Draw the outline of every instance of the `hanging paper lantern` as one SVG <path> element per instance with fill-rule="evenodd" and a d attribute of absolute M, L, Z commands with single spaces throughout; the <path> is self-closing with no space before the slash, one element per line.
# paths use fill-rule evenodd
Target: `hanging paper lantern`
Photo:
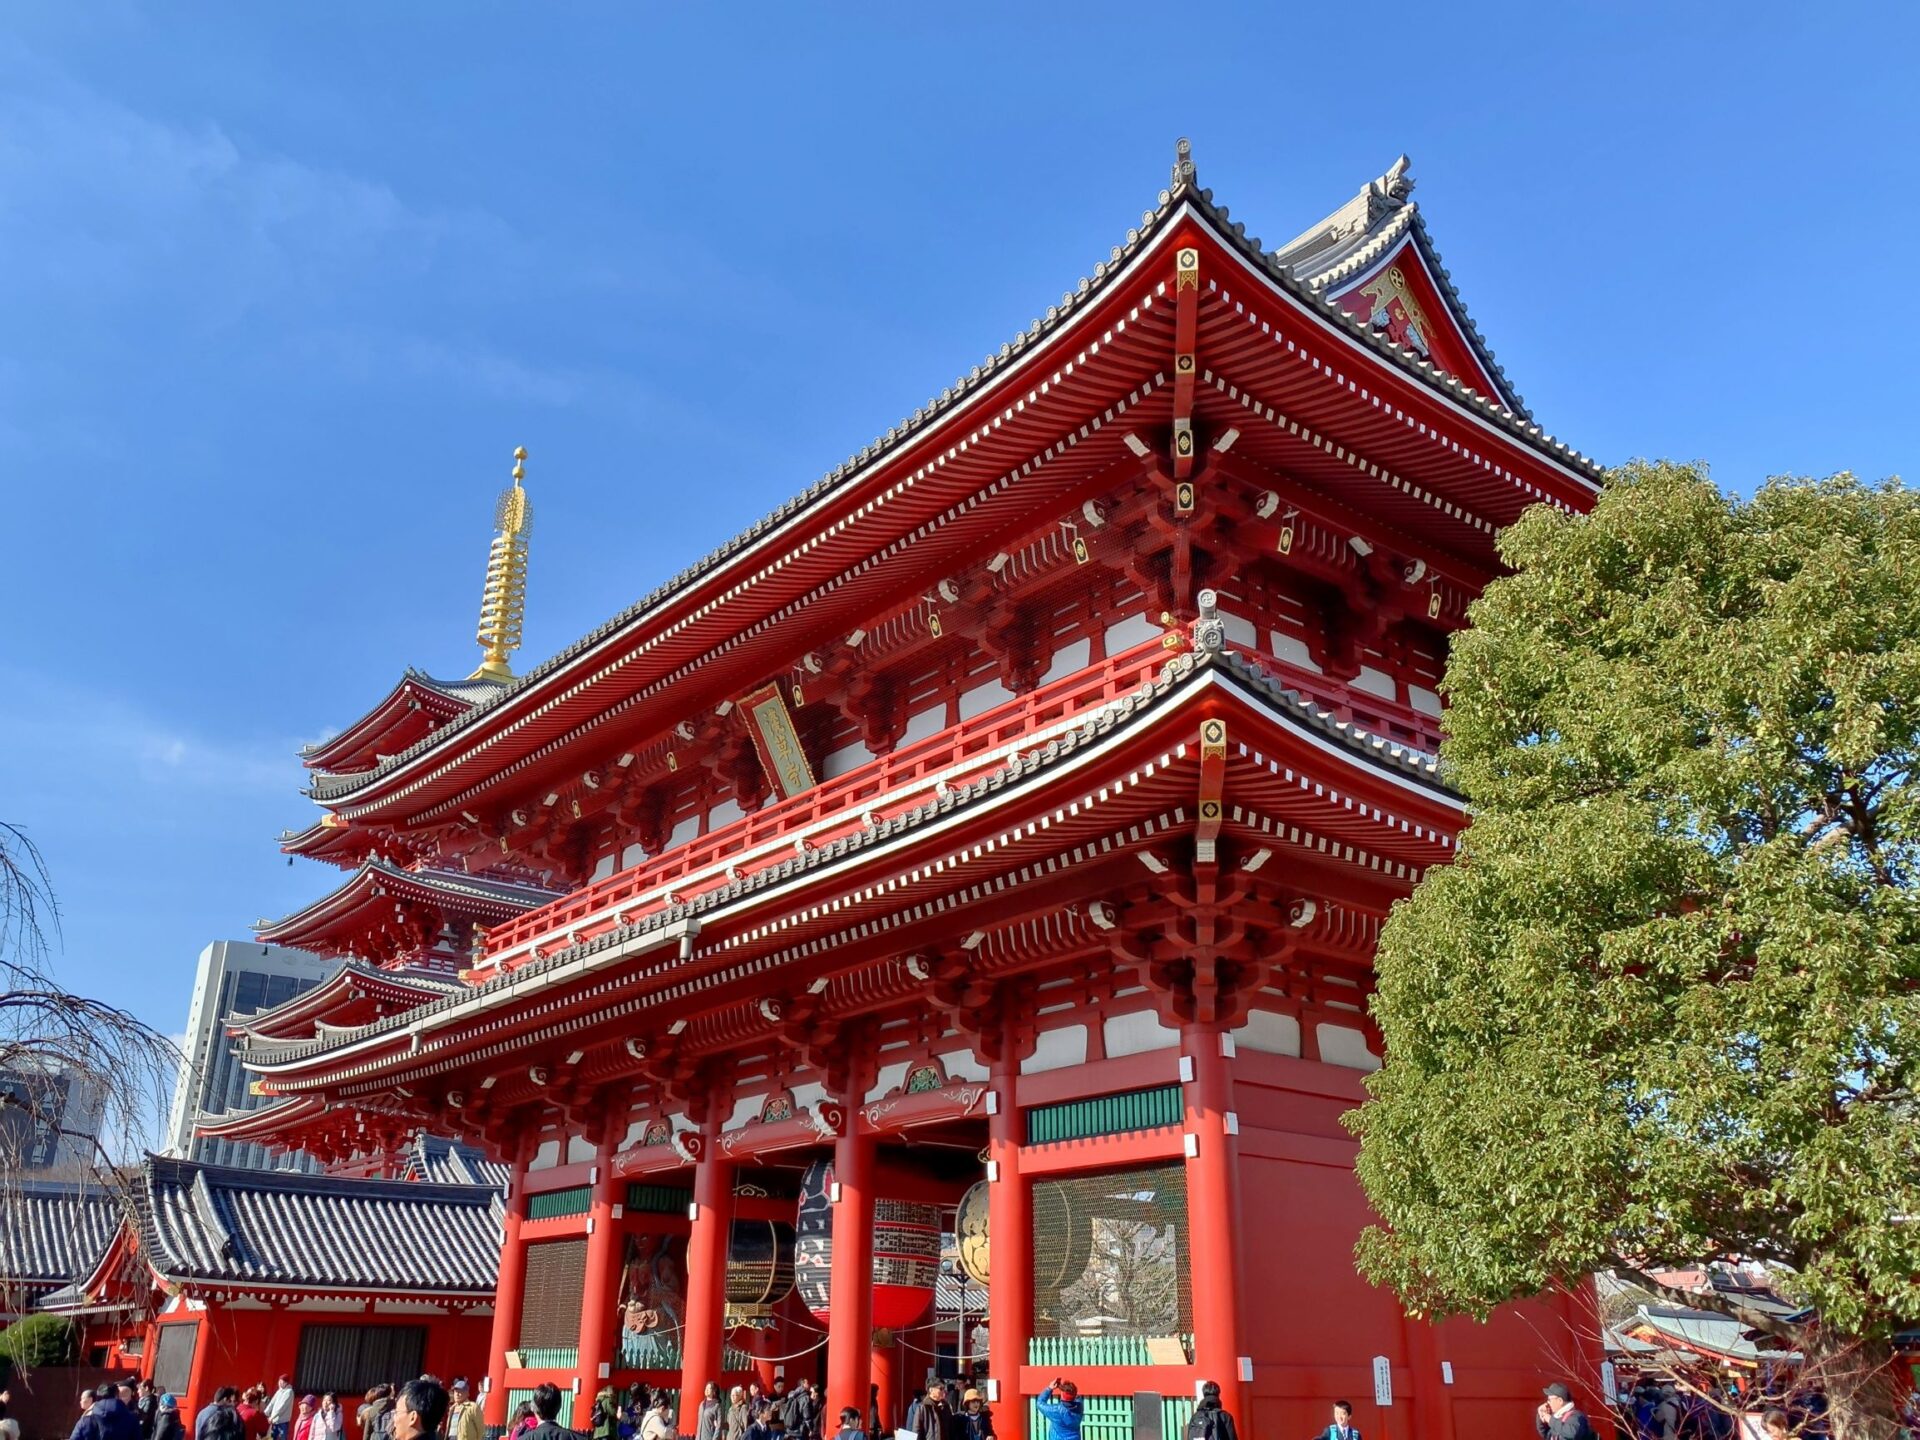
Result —
<path fill-rule="evenodd" d="M 877 1329 L 906 1328 L 921 1319 L 931 1303 L 938 1274 L 941 1233 L 939 1208 L 929 1203 L 881 1199 L 874 1201 L 872 1325 Z M 824 1324 L 830 1319 L 832 1252 L 832 1161 L 822 1159 L 809 1168 L 802 1183 L 796 1224 L 795 1269 L 797 1288 L 813 1315 Z"/>
<path fill-rule="evenodd" d="M 725 1280 L 727 1327 L 772 1328 L 775 1306 L 795 1288 L 795 1235 L 793 1227 L 779 1222 L 746 1220 L 733 1222 Z"/>

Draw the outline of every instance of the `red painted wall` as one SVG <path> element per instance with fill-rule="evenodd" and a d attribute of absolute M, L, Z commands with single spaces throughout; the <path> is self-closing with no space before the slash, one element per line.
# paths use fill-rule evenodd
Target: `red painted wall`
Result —
<path fill-rule="evenodd" d="M 229 1384 L 242 1388 L 261 1383 L 271 1388 L 280 1374 L 294 1374 L 301 1332 L 307 1324 L 344 1323 L 359 1325 L 424 1325 L 427 1329 L 424 1369 L 446 1381 L 462 1375 L 476 1383 L 485 1375 L 492 1320 L 486 1316 L 419 1316 L 238 1309 L 210 1303 L 205 1311 L 193 1316 L 171 1315 L 150 1326 L 142 1374 L 151 1374 L 152 1359 L 158 1352 L 158 1330 L 168 1324 L 196 1324 L 199 1328 L 191 1385 L 180 1406 L 189 1423 L 218 1387 Z M 351 1412 L 358 1398 L 340 1397 Z M 396 1382 L 416 1377 L 395 1375 Z"/>
<path fill-rule="evenodd" d="M 1371 1286 L 1355 1272 L 1352 1247 L 1372 1215 L 1350 1166 L 1357 1147 L 1337 1119 L 1363 1099 L 1358 1072 L 1291 1058 L 1243 1053 L 1235 1063 L 1235 1104 L 1239 1118 L 1242 1213 L 1261 1217 L 1242 1237 L 1240 1280 L 1244 1322 L 1255 1363 L 1251 1432 L 1278 1440 L 1303 1440 L 1328 1426 L 1332 1401 L 1345 1398 L 1355 1405 L 1356 1423 L 1369 1440 L 1479 1440 L 1492 1436 L 1528 1437 L 1543 1385 L 1554 1379 L 1569 1379 L 1590 1414 L 1598 1413 L 1598 1341 L 1572 1301 L 1545 1299 L 1505 1307 L 1484 1324 L 1458 1320 L 1436 1327 L 1405 1318 L 1391 1293 Z M 1385 1355 L 1392 1365 L 1392 1405 L 1376 1406 L 1372 1360 Z M 1452 1364 L 1453 1384 L 1443 1384 L 1441 1362 Z"/>

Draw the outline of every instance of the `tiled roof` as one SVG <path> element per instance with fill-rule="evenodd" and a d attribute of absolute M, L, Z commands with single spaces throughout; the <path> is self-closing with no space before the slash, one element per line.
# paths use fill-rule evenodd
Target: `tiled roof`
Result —
<path fill-rule="evenodd" d="M 1271 254 L 1198 183 L 1186 142 L 1181 141 L 1171 187 L 1160 192 L 1157 203 L 1094 270 L 1028 327 L 919 409 L 777 509 L 521 677 L 477 700 L 472 707 L 396 755 L 385 757 L 370 770 L 340 775 L 317 774 L 306 794 L 323 803 L 349 793 L 449 740 L 505 699 L 554 673 L 610 636 L 640 620 L 689 585 L 780 526 L 962 404 L 1103 293 L 1105 285 L 1164 230 L 1166 222 L 1182 204 L 1191 204 L 1220 234 L 1278 286 L 1402 371 L 1481 416 L 1499 429 L 1597 483 L 1601 466 L 1544 432 L 1525 412 L 1509 408 L 1504 398 L 1486 396 L 1346 314 L 1309 279 L 1297 274 L 1285 257 L 1300 241 Z M 1437 277 L 1453 299 L 1458 298 L 1436 261 Z M 1392 170 L 1360 195 L 1393 177 Z M 1503 379 L 1487 353 L 1487 364 Z"/>
<path fill-rule="evenodd" d="M 504 1163 L 490 1159 L 480 1151 L 440 1137 L 421 1135 L 407 1154 L 407 1178 L 426 1182 L 489 1186 L 504 1192 L 510 1181 L 510 1167 Z"/>
<path fill-rule="evenodd" d="M 559 898 L 560 892 L 537 886 L 504 881 L 439 869 L 408 869 L 375 856 L 368 859 L 335 890 L 288 915 L 275 919 L 260 919 L 254 928 L 263 936 L 280 932 L 301 918 L 355 892 L 370 881 L 415 886 L 452 901 L 469 899 L 529 910 Z"/>
<path fill-rule="evenodd" d="M 144 1174 L 149 1196 L 143 1223 L 147 1257 L 168 1281 L 329 1291 L 487 1295 L 495 1288 L 500 1242 L 499 1192 L 489 1186 L 430 1184 L 216 1167 L 151 1155 Z"/>
<path fill-rule="evenodd" d="M 0 1286 L 19 1287 L 34 1296 L 86 1277 L 104 1256 L 115 1235 L 122 1213 L 121 1199 L 99 1183 L 9 1179 L 0 1183 Z"/>
<path fill-rule="evenodd" d="M 665 906 L 634 921 L 495 976 L 469 989 L 316 1041 L 274 1046 L 272 1062 L 289 1060 L 408 1026 L 440 1010 L 470 1002 L 474 997 L 527 985 L 541 974 L 688 919 L 722 909 L 743 896 L 832 864 L 946 816 L 956 809 L 1041 773 L 1155 706 L 1189 682 L 1215 671 L 1233 678 L 1271 706 L 1280 717 L 1351 752 L 1360 762 L 1409 780 L 1433 797 L 1457 804 L 1460 798 L 1440 778 L 1437 757 L 1341 720 L 1254 661 L 1226 648 L 1217 620 L 1195 628 L 1210 632 L 1195 651 L 1174 656 L 1155 679 L 1090 714 L 1081 725 L 1017 756 L 978 780 L 954 787 L 919 806 L 698 895 L 687 902 Z M 270 1058 L 250 1050 L 249 1057 Z"/>
<path fill-rule="evenodd" d="M 1344 283 L 1378 261 L 1410 234 L 1475 355 L 1501 393 L 1498 397 L 1519 419 L 1530 420 L 1532 416 L 1471 317 L 1432 240 L 1416 201 L 1408 198 L 1414 186 L 1403 154 L 1389 170 L 1362 189 L 1356 197 L 1295 239 L 1272 253 L 1271 259 L 1314 290 L 1329 293 L 1348 288 Z"/>

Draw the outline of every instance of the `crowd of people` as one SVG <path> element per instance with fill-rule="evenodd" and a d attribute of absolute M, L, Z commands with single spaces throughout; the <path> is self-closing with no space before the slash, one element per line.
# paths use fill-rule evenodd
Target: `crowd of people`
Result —
<path fill-rule="evenodd" d="M 221 1386 L 188 1426 L 175 1396 L 144 1380 L 106 1384 L 84 1394 L 69 1440 L 487 1440 L 480 1402 L 464 1378 L 445 1386 L 434 1376 L 369 1389 L 350 1417 L 336 1393 L 301 1395 L 284 1375 L 274 1388 Z M 886 1427 L 877 1385 L 870 1387 L 867 1413 L 845 1406 L 829 1421 L 820 1384 L 777 1379 L 766 1389 L 757 1380 L 726 1390 L 709 1381 L 683 1432 L 696 1440 L 997 1440 L 992 1410 L 978 1387 L 954 1391 L 937 1378 L 914 1400 L 897 1432 Z M 539 1385 L 510 1418 L 503 1440 L 680 1440 L 682 1433 L 672 1397 L 636 1383 L 598 1392 L 585 1435 L 560 1422 L 567 1395 L 551 1383 Z M 1081 1440 L 1085 1406 L 1073 1382 L 1057 1378 L 1036 1402 L 1050 1434 L 1035 1440 Z M 1219 1385 L 1208 1383 L 1184 1440 L 1238 1440 L 1233 1419 L 1221 1406 Z M 1343 1402 L 1324 1440 L 1361 1440 L 1350 1424 L 1352 1408 Z M 0 1391 L 0 1440 L 20 1440 L 17 1424 L 6 1418 L 7 1395 Z"/>
<path fill-rule="evenodd" d="M 175 1396 L 144 1380 L 104 1384 L 83 1394 L 69 1440 L 440 1440 L 486 1440 L 480 1408 L 464 1380 L 456 1380 L 450 1392 L 436 1377 L 425 1376 L 398 1386 L 384 1385 L 368 1391 L 351 1421 L 334 1393 L 299 1395 L 284 1375 L 276 1388 L 221 1386 L 193 1420 L 190 1432 Z M 16 1427 L 0 1429 L 0 1440 L 20 1440 Z M 0 1427 L 12 1426 L 4 1417 L 4 1397 L 0 1397 Z"/>

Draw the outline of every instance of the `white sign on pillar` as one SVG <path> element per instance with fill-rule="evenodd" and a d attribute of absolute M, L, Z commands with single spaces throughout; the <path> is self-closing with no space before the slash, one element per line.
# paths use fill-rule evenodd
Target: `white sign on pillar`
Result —
<path fill-rule="evenodd" d="M 1604 1360 L 1601 1365 L 1601 1378 L 1602 1392 L 1609 1401 L 1613 1401 L 1619 1398 L 1615 1368 L 1613 1362 L 1609 1360 Z"/>
<path fill-rule="evenodd" d="M 1375 1356 L 1372 1363 L 1375 1403 L 1382 1408 L 1390 1408 L 1393 1403 L 1391 1369 L 1391 1364 L 1387 1356 Z"/>

